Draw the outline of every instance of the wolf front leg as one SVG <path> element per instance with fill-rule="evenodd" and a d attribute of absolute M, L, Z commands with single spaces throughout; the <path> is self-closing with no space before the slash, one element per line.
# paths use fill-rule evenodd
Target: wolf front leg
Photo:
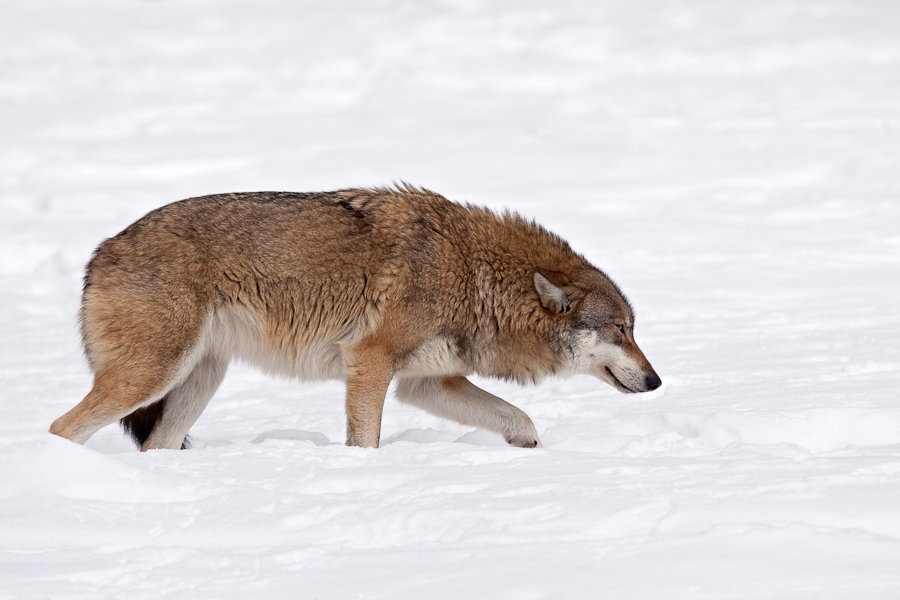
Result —
<path fill-rule="evenodd" d="M 499 433 L 513 446 L 529 448 L 543 447 L 532 421 L 524 412 L 503 400 L 479 388 L 462 376 L 405 378 L 399 380 L 396 394 L 400 401 L 423 409 L 438 416 L 452 420 L 464 425 L 474 426 Z"/>
<path fill-rule="evenodd" d="M 378 448 L 379 443 L 382 414 L 386 394 L 393 375 L 390 358 L 386 352 L 376 346 L 364 346 L 355 348 L 347 354 L 347 385 L 346 392 L 347 438 L 346 445 Z"/>

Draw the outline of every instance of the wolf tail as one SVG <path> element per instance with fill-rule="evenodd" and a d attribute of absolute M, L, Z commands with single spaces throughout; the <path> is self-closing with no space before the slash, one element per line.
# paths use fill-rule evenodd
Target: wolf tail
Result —
<path fill-rule="evenodd" d="M 161 417 L 167 401 L 167 395 L 158 401 L 145 407 L 138 409 L 120 420 L 120 422 L 126 434 L 130 435 L 140 448 L 144 443 L 150 436 L 154 428 L 159 421 Z M 190 441 L 187 435 L 181 445 L 181 449 L 186 449 L 190 447 Z"/>

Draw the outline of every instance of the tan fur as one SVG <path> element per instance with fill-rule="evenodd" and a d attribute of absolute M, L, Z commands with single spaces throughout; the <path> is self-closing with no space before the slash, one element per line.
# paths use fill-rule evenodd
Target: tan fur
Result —
<path fill-rule="evenodd" d="M 400 399 L 456 421 L 500 432 L 514 446 L 540 446 L 534 426 L 525 413 L 471 384 L 464 376 L 474 373 L 526 383 L 551 375 L 592 374 L 627 392 L 658 388 L 659 380 L 632 338 L 633 312 L 615 284 L 557 237 L 518 216 L 453 203 L 432 192 L 405 186 L 397 189 L 357 189 L 318 194 L 264 193 L 209 196 L 173 203 L 152 212 L 99 246 L 87 269 L 81 313 L 84 348 L 95 376 L 94 387 L 81 403 L 52 424 L 51 432 L 82 443 L 101 427 L 121 418 L 143 448 L 181 448 L 185 435 L 219 385 L 229 361 L 236 357 L 277 373 L 302 379 L 345 379 L 349 445 L 378 446 L 384 395 L 392 379 L 398 378 Z"/>

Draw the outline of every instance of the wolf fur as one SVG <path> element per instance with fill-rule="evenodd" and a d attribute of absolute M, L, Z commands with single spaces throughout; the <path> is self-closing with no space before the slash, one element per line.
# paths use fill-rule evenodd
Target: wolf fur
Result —
<path fill-rule="evenodd" d="M 94 379 L 93 388 L 78 405 L 51 424 L 51 432 L 82 444 L 104 425 L 120 420 L 142 449 L 185 447 L 187 433 L 221 383 L 230 359 L 241 359 L 271 372 L 307 380 L 335 379 L 346 381 L 347 445 L 378 447 L 384 395 L 395 377 L 399 400 L 457 422 L 498 432 L 514 447 L 541 446 L 534 424 L 524 412 L 466 380 L 471 373 L 530 384 L 550 375 L 591 374 L 624 392 L 640 392 L 658 388 L 660 379 L 633 340 L 634 311 L 616 285 L 555 235 L 517 215 L 454 203 L 435 193 L 405 185 L 390 189 L 353 189 L 324 193 L 271 192 L 213 195 L 176 202 L 153 211 L 98 247 L 86 270 L 81 311 L 82 340 Z"/>

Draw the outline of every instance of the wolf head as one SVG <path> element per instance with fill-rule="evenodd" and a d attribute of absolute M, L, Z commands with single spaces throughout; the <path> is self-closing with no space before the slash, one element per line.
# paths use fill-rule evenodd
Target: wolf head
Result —
<path fill-rule="evenodd" d="M 566 274 L 538 269 L 534 275 L 534 284 L 543 307 L 558 319 L 560 326 L 560 339 L 568 356 L 571 370 L 575 374 L 592 374 L 625 394 L 651 391 L 661 386 L 661 380 L 636 343 L 633 336 L 634 314 L 630 304 L 615 284 L 601 272 L 595 270 L 580 274 L 576 282 Z"/>

